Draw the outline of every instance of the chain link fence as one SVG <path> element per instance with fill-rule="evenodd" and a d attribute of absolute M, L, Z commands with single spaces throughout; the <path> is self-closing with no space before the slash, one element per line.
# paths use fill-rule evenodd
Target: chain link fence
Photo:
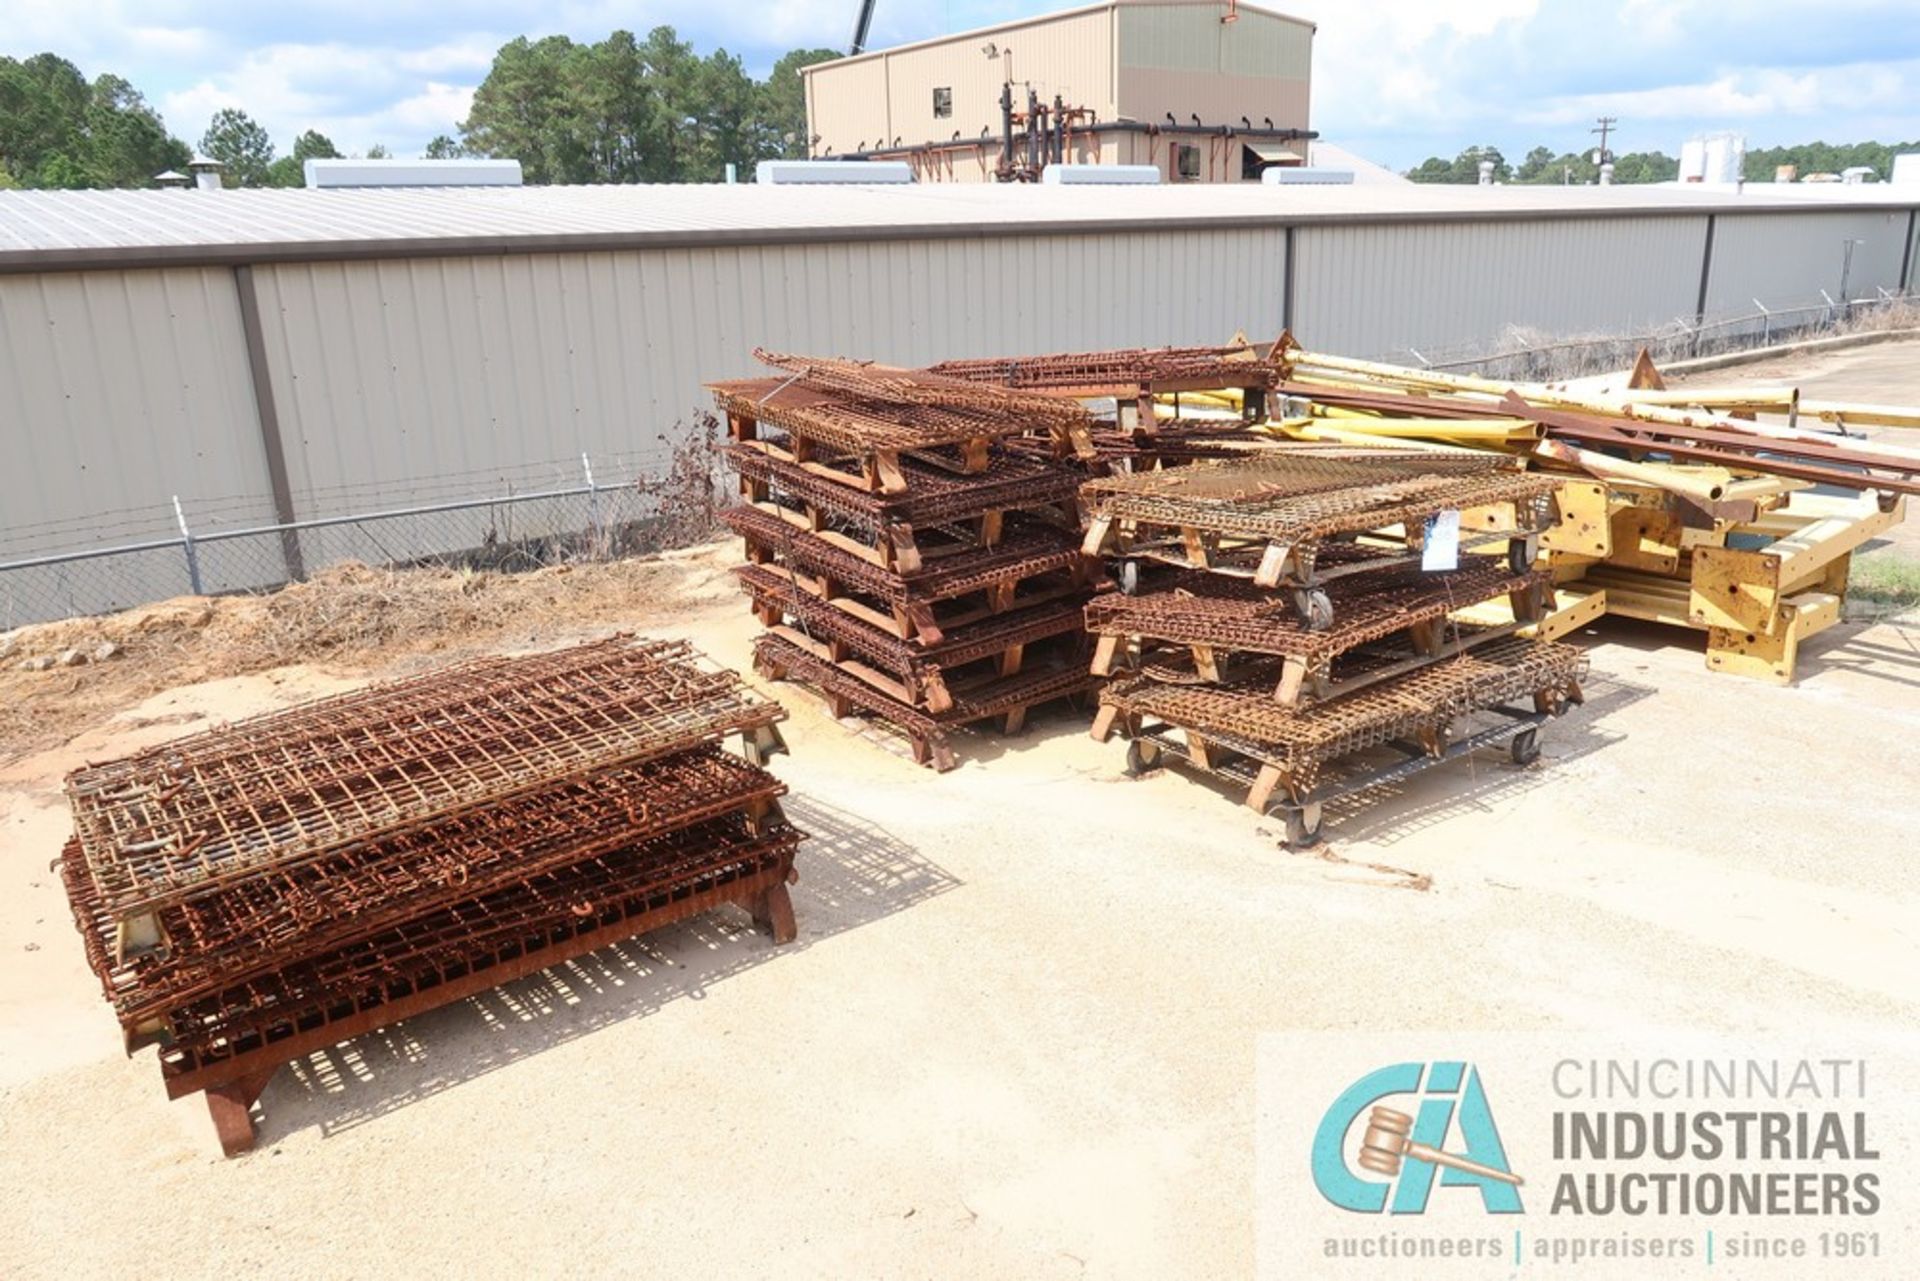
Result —
<path fill-rule="evenodd" d="M 530 465 L 490 493 L 473 494 L 474 477 L 450 485 L 443 479 L 389 488 L 387 504 L 356 510 L 338 510 L 366 497 L 349 490 L 297 496 L 298 508 L 329 513 L 286 523 L 248 521 L 249 502 L 176 498 L 165 509 L 120 513 L 104 524 L 149 535 L 110 545 L 44 552 L 34 545 L 71 535 L 50 529 L 11 531 L 0 544 L 0 633 L 30 623 L 105 613 L 176 596 L 268 592 L 349 561 L 390 568 L 430 567 L 509 572 L 642 554 L 699 541 L 713 534 L 722 485 L 714 467 L 716 424 L 707 419 L 679 436 L 665 472 L 639 470 L 651 455 Z M 549 482 L 533 490 L 519 488 L 529 476 Z"/>
<path fill-rule="evenodd" d="M 1379 355 L 1379 359 L 1426 368 L 1515 381 L 1551 381 L 1629 367 L 1643 348 L 1660 365 L 1732 351 L 1753 349 L 1818 336 L 1920 326 L 1920 303 L 1910 294 L 1879 290 L 1874 297 L 1840 302 L 1821 292 L 1820 301 L 1773 307 L 1753 299 L 1753 310 L 1701 320 L 1680 318 L 1637 332 L 1576 336 L 1550 336 L 1515 326 L 1494 342 L 1396 351 Z"/>

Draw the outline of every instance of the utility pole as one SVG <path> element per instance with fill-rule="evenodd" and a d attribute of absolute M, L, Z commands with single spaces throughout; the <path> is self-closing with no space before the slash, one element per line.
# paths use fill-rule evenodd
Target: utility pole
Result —
<path fill-rule="evenodd" d="M 1589 131 L 1599 135 L 1599 157 L 1595 164 L 1605 164 L 1611 158 L 1608 148 L 1608 137 L 1613 128 L 1618 122 L 1617 118 L 1609 116 L 1604 116 L 1597 119 L 1597 127 Z"/>

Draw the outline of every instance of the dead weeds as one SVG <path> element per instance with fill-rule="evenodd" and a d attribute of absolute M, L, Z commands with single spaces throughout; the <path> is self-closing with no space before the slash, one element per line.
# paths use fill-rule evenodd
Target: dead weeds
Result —
<path fill-rule="evenodd" d="M 326 569 L 309 580 L 263 596 L 177 598 L 109 615 L 30 626 L 0 637 L 0 761 L 58 744 L 165 689 L 298 664 L 326 663 L 371 669 L 427 652 L 456 658 L 497 646 L 511 633 L 515 642 L 593 627 L 636 629 L 712 598 L 731 598 L 732 586 L 710 548 L 664 556 L 552 567 L 518 574 L 439 568 L 379 569 L 349 562 Z M 54 666 L 28 670 L 50 657 Z"/>

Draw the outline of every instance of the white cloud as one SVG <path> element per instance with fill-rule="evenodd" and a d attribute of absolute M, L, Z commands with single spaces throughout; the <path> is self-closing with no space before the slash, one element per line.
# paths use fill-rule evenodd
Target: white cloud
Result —
<path fill-rule="evenodd" d="M 405 155 L 438 133 L 452 133 L 470 109 L 474 88 L 490 62 L 498 41 L 469 38 L 420 49 L 400 50 L 328 44 L 281 44 L 251 51 L 225 71 L 163 97 L 161 111 L 182 136 L 197 138 L 214 112 L 227 106 L 242 109 L 268 129 L 283 152 L 300 132 L 316 128 L 346 152 L 362 152 L 379 142 Z M 434 71 L 471 74 L 474 82 L 465 84 L 424 74 Z"/>
<path fill-rule="evenodd" d="M 1799 0 L 1278 0 L 1277 7 L 1317 22 L 1313 124 L 1333 139 L 1401 167 L 1475 143 L 1579 149 L 1596 114 L 1619 115 L 1621 148 L 1673 150 L 1689 133 L 1728 127 L 1748 129 L 1757 146 L 1812 138 L 1920 138 L 1920 31 L 1911 0 L 1826 0 L 1811 18 Z M 193 142 L 218 107 L 238 106 L 265 124 L 283 151 L 301 129 L 319 128 L 347 151 L 382 142 L 404 155 L 463 118 L 499 44 L 513 36 L 565 33 L 583 41 L 668 23 L 702 52 L 724 45 L 760 74 L 787 48 L 843 45 L 854 11 L 852 0 L 803 0 L 726 8 L 701 0 L 468 0 L 457 8 L 429 0 L 283 0 L 269 7 L 256 0 L 1 0 L 0 53 L 61 52 L 91 76 L 109 70 L 127 77 L 162 109 L 175 133 Z M 896 0 L 878 7 L 872 44 L 897 43 L 1062 8 L 1069 0 Z"/>

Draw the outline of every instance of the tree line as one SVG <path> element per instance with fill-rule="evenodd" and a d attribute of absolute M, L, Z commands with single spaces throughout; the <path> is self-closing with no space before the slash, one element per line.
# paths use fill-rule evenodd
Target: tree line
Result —
<path fill-rule="evenodd" d="M 1414 182 L 1476 184 L 1481 163 L 1491 161 L 1496 182 L 1541 185 L 1568 183 L 1593 184 L 1600 172 L 1592 151 L 1555 154 L 1549 147 L 1535 146 L 1517 166 L 1509 162 L 1497 146 L 1478 146 L 1466 148 L 1454 158 L 1430 157 L 1406 173 Z M 1812 173 L 1840 173 L 1849 167 L 1871 168 L 1882 182 L 1890 179 L 1893 156 L 1920 150 L 1920 142 L 1886 144 L 1875 142 L 1837 144 L 1815 143 L 1746 150 L 1743 173 L 1748 181 L 1771 182 L 1778 166 L 1792 164 L 1801 179 Z M 1659 151 L 1613 154 L 1614 183 L 1626 184 L 1674 181 L 1679 175 L 1679 160 Z"/>
<path fill-rule="evenodd" d="M 565 36 L 514 39 L 499 49 L 456 134 L 436 136 L 423 151 L 424 158 L 503 157 L 518 159 L 528 183 L 708 182 L 721 180 L 730 163 L 745 177 L 759 160 L 808 154 L 801 67 L 841 55 L 830 49 L 795 50 L 782 57 L 765 80 L 754 80 L 740 59 L 721 48 L 703 57 L 664 25 L 642 39 L 618 30 L 599 43 L 576 42 Z M 156 173 L 185 169 L 195 148 L 171 133 L 160 115 L 127 80 L 109 73 L 89 82 L 74 64 L 51 52 L 22 59 L 0 57 L 0 188 L 99 188 L 151 186 Z M 217 110 L 197 148 L 224 165 L 227 184 L 248 187 L 302 186 L 306 159 L 342 158 L 331 138 L 308 128 L 280 155 L 268 131 L 241 109 Z M 385 159 L 388 150 L 376 144 L 365 155 Z"/>

